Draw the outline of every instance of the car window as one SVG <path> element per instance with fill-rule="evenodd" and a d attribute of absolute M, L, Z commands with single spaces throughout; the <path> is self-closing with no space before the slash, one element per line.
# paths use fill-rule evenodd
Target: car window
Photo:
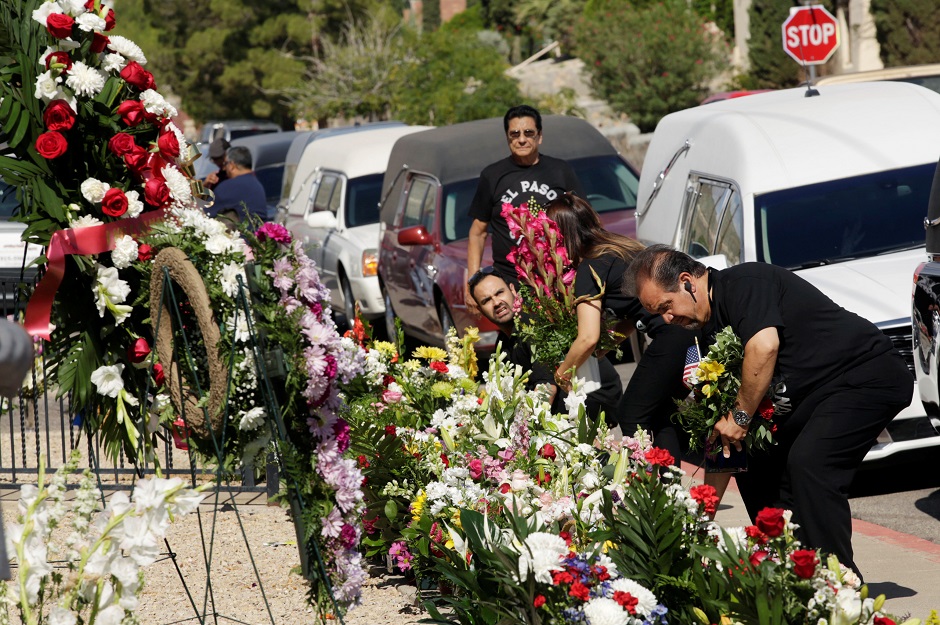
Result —
<path fill-rule="evenodd" d="M 569 160 L 569 163 L 577 176 L 587 199 L 598 213 L 636 208 L 638 187 L 638 178 L 624 163 L 622 159 L 614 155 L 608 155 Z"/>
<path fill-rule="evenodd" d="M 264 189 L 266 199 L 269 204 L 276 204 L 280 198 L 282 181 L 284 168 L 283 164 L 279 164 L 254 170 L 256 176 Z"/>
<path fill-rule="evenodd" d="M 685 235 L 680 242 L 682 250 L 695 258 L 699 258 L 711 255 L 715 245 L 722 213 L 730 195 L 730 187 L 728 183 L 703 179 L 694 174 L 689 180 Z"/>
<path fill-rule="evenodd" d="M 337 177 L 337 181 L 334 188 L 329 204 L 329 209 L 334 215 L 338 212 L 341 202 L 344 186 L 344 177 Z"/>
<path fill-rule="evenodd" d="M 410 187 L 407 198 L 403 217 L 400 226 L 406 228 L 421 224 L 422 208 L 431 185 L 429 180 L 421 178 L 413 178 L 410 182 Z"/>
<path fill-rule="evenodd" d="M 335 175 L 323 174 L 317 187 L 316 195 L 313 204 L 313 211 L 320 211 L 329 210 L 331 201 L 331 197 L 337 184 L 337 178 Z"/>
<path fill-rule="evenodd" d="M 433 229 L 437 208 L 437 191 L 438 185 L 430 183 L 422 206 L 421 219 L 421 224 L 429 234 L 434 231 Z"/>
<path fill-rule="evenodd" d="M 930 163 L 772 192 L 755 196 L 756 239 L 758 243 L 758 259 L 792 269 L 810 267 L 919 247 L 925 244 L 924 218 L 927 212 L 928 199 L 936 163 Z"/>
<path fill-rule="evenodd" d="M 381 198 L 381 191 L 384 174 L 374 174 L 351 179 L 347 183 L 345 226 L 353 227 L 376 223 L 380 220 L 380 214 L 378 205 Z"/>
<path fill-rule="evenodd" d="M 233 140 L 249 136 L 274 133 L 279 131 L 275 128 L 247 128 L 245 129 L 234 129 L 229 132 L 230 140 Z"/>
<path fill-rule="evenodd" d="M 447 243 L 468 238 L 473 219 L 469 214 L 469 207 L 477 189 L 478 179 L 472 179 L 445 185 L 443 191 L 442 210 L 443 214 L 442 231 L 444 242 Z"/>
<path fill-rule="evenodd" d="M 723 254 L 730 265 L 738 264 L 742 261 L 743 247 L 743 212 L 739 192 L 732 187 L 727 207 L 723 213 L 718 231 L 718 237 L 713 254 Z"/>

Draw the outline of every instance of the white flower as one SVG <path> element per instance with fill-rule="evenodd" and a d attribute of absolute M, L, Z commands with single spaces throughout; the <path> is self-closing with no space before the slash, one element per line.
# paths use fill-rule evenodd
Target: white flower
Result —
<path fill-rule="evenodd" d="M 91 381 L 95 386 L 98 393 L 109 397 L 116 398 L 120 392 L 124 389 L 124 385 L 122 377 L 123 363 L 109 366 L 102 366 L 95 370 L 91 375 Z"/>
<path fill-rule="evenodd" d="M 829 621 L 831 625 L 855 625 L 858 621 L 861 615 L 862 603 L 859 593 L 850 588 L 844 587 L 838 591 L 835 597 L 835 605 L 833 606 Z"/>
<path fill-rule="evenodd" d="M 36 99 L 53 100 L 59 91 L 59 85 L 62 81 L 61 77 L 54 77 L 51 70 L 41 73 L 37 78 L 35 95 Z"/>
<path fill-rule="evenodd" d="M 130 235 L 125 235 L 116 241 L 115 247 L 111 254 L 111 259 L 114 265 L 118 269 L 123 269 L 129 267 L 137 259 L 138 253 L 138 244 Z"/>
<path fill-rule="evenodd" d="M 61 6 L 63 11 L 74 17 L 86 13 L 85 0 L 58 0 L 59 5 Z"/>
<path fill-rule="evenodd" d="M 109 53 L 104 55 L 101 66 L 104 71 L 118 73 L 126 66 L 126 60 L 122 55 L 115 53 Z"/>
<path fill-rule="evenodd" d="M 80 184 L 80 189 L 82 194 L 88 202 L 95 204 L 102 203 L 105 194 L 110 188 L 109 184 L 94 178 L 89 178 Z"/>
<path fill-rule="evenodd" d="M 81 96 L 94 97 L 103 89 L 106 78 L 106 74 L 79 61 L 75 61 L 69 71 L 66 81 L 66 85 L 72 89 L 77 95 Z"/>
<path fill-rule="evenodd" d="M 246 278 L 243 266 L 234 262 L 230 262 L 222 268 L 220 275 L 220 283 L 225 294 L 230 297 L 235 297 L 238 289 L 238 276 L 241 276 L 244 282 Z"/>
<path fill-rule="evenodd" d="M 56 13 L 61 13 L 63 12 L 59 5 L 55 2 L 44 2 L 40 7 L 32 12 L 32 18 L 44 26 L 47 26 L 47 19 L 49 15 Z"/>
<path fill-rule="evenodd" d="M 161 117 L 177 117 L 177 110 L 171 105 L 170 105 L 160 93 L 152 89 L 148 89 L 141 94 L 140 99 L 146 111 Z"/>
<path fill-rule="evenodd" d="M 113 605 L 99 612 L 95 621 L 96 625 L 120 625 L 124 618 L 125 612 L 121 606 L 117 605 Z"/>
<path fill-rule="evenodd" d="M 139 46 L 132 41 L 122 36 L 113 35 L 109 37 L 108 48 L 128 59 L 143 65 L 147 64 L 147 60 L 143 52 Z"/>
<path fill-rule="evenodd" d="M 228 320 L 227 327 L 230 332 L 234 332 L 234 340 L 239 343 L 242 342 L 247 341 L 250 337 L 248 322 L 246 315 L 241 310 L 236 310 Z"/>
<path fill-rule="evenodd" d="M 188 514 L 195 511 L 206 495 L 193 489 L 186 489 L 184 488 L 176 492 L 169 500 L 168 508 L 174 516 Z"/>
<path fill-rule="evenodd" d="M 612 599 L 600 597 L 589 600 L 584 606 L 584 612 L 586 619 L 588 625 L 628 625 L 631 619 L 629 613 L 615 601 Z"/>
<path fill-rule="evenodd" d="M 192 199 L 190 182 L 188 178 L 173 165 L 168 165 L 161 170 L 172 198 L 182 203 L 188 203 Z"/>
<path fill-rule="evenodd" d="M 76 219 L 70 220 L 69 224 L 70 228 L 78 228 L 98 226 L 103 225 L 102 221 L 91 215 L 84 215 Z"/>
<path fill-rule="evenodd" d="M 649 616 L 658 604 L 658 600 L 652 592 L 633 580 L 625 578 L 615 579 L 611 584 L 611 588 L 614 592 L 619 591 L 628 593 L 639 601 L 635 607 L 637 613 L 643 616 Z"/>
<path fill-rule="evenodd" d="M 139 198 L 139 192 L 132 190 L 125 193 L 128 203 L 128 209 L 122 217 L 125 218 L 136 218 L 143 212 L 144 204 Z"/>
<path fill-rule="evenodd" d="M 118 270 L 113 267 L 107 267 L 97 264 L 97 280 L 94 289 L 96 296 L 96 302 L 99 312 L 99 316 L 103 317 L 106 310 L 111 310 L 119 324 L 128 315 L 131 309 L 130 307 L 119 307 L 118 304 L 122 304 L 130 293 L 130 288 L 127 282 L 118 278 Z"/>
<path fill-rule="evenodd" d="M 552 581 L 550 571 L 562 569 L 560 560 L 566 556 L 568 552 L 566 541 L 556 534 L 541 532 L 536 532 L 528 535 L 520 549 L 519 568 L 519 575 L 522 581 L 527 580 L 529 571 L 531 570 L 537 582 L 550 584 Z"/>
<path fill-rule="evenodd" d="M 224 233 L 210 235 L 205 244 L 206 250 L 213 254 L 223 254 L 231 249 L 232 241 L 228 235 Z"/>
<path fill-rule="evenodd" d="M 76 614 L 69 610 L 57 605 L 52 608 L 49 614 L 48 621 L 48 625 L 73 625 L 77 622 L 77 618 Z"/>
<path fill-rule="evenodd" d="M 103 31 L 106 27 L 106 23 L 104 19 L 95 13 L 89 11 L 78 16 L 75 20 L 76 23 L 81 30 L 86 32 Z"/>
<path fill-rule="evenodd" d="M 239 424 L 239 429 L 245 431 L 254 430 L 264 423 L 266 414 L 264 408 L 260 407 L 256 407 L 242 414 Z"/>

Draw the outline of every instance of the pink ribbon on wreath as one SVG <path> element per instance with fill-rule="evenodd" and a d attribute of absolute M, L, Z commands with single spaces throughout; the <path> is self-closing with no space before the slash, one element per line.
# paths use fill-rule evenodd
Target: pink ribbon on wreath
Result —
<path fill-rule="evenodd" d="M 98 226 L 64 229 L 53 233 L 47 251 L 47 261 L 45 275 L 37 286 L 27 305 L 24 327 L 31 336 L 37 336 L 48 341 L 52 330 L 51 319 L 52 307 L 56 294 L 65 274 L 65 257 L 72 254 L 83 255 L 93 255 L 113 250 L 119 237 L 126 235 L 138 235 L 148 230 L 153 222 L 162 220 L 164 216 L 164 209 L 144 213 L 138 217 L 109 223 Z"/>

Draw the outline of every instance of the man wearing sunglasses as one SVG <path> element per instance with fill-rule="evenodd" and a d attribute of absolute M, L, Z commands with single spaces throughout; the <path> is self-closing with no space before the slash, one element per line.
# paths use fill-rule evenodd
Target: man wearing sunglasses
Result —
<path fill-rule="evenodd" d="M 514 265 L 506 259 L 515 242 L 510 237 L 507 221 L 501 216 L 502 205 L 507 202 L 515 206 L 533 202 L 543 207 L 567 190 L 583 196 L 580 183 L 573 170 L 565 161 L 540 153 L 539 148 L 542 141 L 542 121 L 540 113 L 531 106 L 521 105 L 509 109 L 504 117 L 504 128 L 510 152 L 509 156 L 486 167 L 481 173 L 477 189 L 468 213 L 473 219 L 468 240 L 468 275 L 473 275 L 481 266 L 484 246 L 489 231 L 493 235 L 492 252 L 495 270 L 510 284 L 518 284 Z M 478 312 L 468 289 L 465 300 L 472 311 Z"/>

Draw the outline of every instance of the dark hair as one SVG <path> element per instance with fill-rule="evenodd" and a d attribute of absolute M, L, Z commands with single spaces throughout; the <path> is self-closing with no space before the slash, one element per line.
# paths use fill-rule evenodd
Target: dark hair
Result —
<path fill-rule="evenodd" d="M 541 134 L 542 128 L 542 119 L 540 113 L 534 108 L 528 105 L 519 105 L 511 108 L 507 111 L 504 117 L 504 131 L 508 133 L 510 120 L 517 118 L 529 117 L 535 119 L 536 128 Z"/>
<path fill-rule="evenodd" d="M 668 292 L 675 292 L 679 290 L 679 276 L 683 273 L 689 273 L 695 277 L 701 277 L 707 270 L 706 266 L 690 256 L 667 245 L 657 244 L 648 247 L 637 255 L 629 267 L 625 281 L 624 290 L 626 294 L 637 296 L 637 282 L 651 280 L 657 285 Z"/>
<path fill-rule="evenodd" d="M 481 268 L 468 278 L 467 284 L 471 295 L 476 301 L 475 290 L 484 277 L 491 276 L 495 276 L 502 279 L 496 272 L 495 266 L 487 266 Z"/>
<path fill-rule="evenodd" d="M 607 254 L 614 254 L 628 263 L 643 249 L 643 245 L 633 239 L 604 229 L 596 212 L 586 200 L 569 191 L 549 203 L 545 208 L 546 215 L 557 224 L 563 237 L 569 260 L 576 267 L 586 258 L 595 258 Z"/>
<path fill-rule="evenodd" d="M 252 168 L 252 158 L 250 150 L 246 147 L 242 146 L 235 146 L 228 149 L 226 155 L 227 160 L 231 162 L 240 168 L 251 170 Z"/>

